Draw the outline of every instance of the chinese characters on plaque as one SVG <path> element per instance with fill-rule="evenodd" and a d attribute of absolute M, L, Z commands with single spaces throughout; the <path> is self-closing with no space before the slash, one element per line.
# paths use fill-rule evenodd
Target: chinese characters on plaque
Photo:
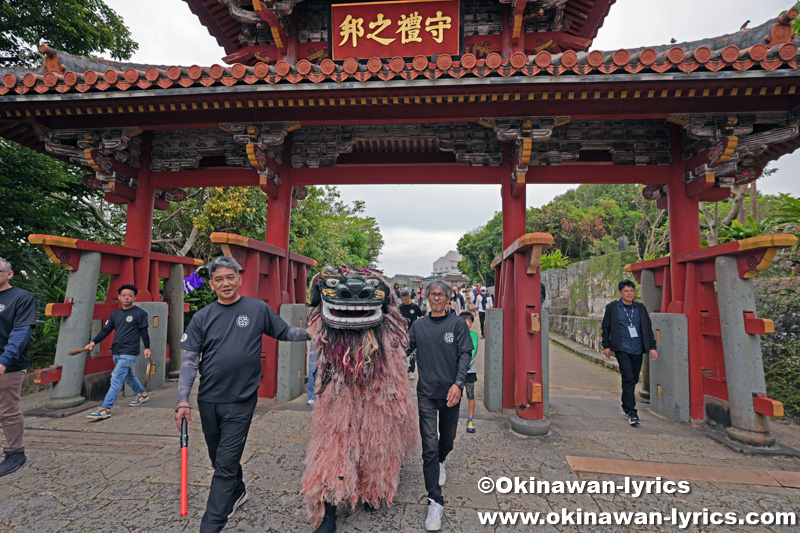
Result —
<path fill-rule="evenodd" d="M 421 0 L 417 2 L 384 2 L 331 5 L 331 57 L 335 60 L 342 60 L 351 57 L 409 57 L 419 55 L 458 55 L 460 51 L 460 2 L 456 0 Z"/>

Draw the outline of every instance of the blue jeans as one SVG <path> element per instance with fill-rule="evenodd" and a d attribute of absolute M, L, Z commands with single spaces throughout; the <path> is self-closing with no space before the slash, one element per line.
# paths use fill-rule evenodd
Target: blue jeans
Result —
<path fill-rule="evenodd" d="M 308 384 L 307 392 L 309 399 L 317 399 L 314 395 L 314 391 L 315 379 L 314 373 L 318 357 L 318 353 L 312 350 L 311 350 L 309 354 Z"/>
<path fill-rule="evenodd" d="M 113 359 L 115 367 L 111 375 L 110 387 L 102 405 L 103 408 L 112 409 L 124 383 L 128 383 L 136 395 L 146 392 L 144 388 L 133 372 L 132 367 L 137 357 L 133 355 L 114 355 Z"/>

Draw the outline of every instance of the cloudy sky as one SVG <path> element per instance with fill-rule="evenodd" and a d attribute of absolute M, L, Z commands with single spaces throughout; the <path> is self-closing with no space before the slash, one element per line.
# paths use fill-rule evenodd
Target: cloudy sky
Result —
<path fill-rule="evenodd" d="M 344 186 L 339 188 L 344 201 L 365 200 L 367 215 L 376 217 L 386 243 L 378 265 L 389 274 L 429 274 L 435 260 L 452 249 L 463 234 L 486 223 L 501 207 L 499 186 L 396 186 Z M 669 43 L 672 37 L 681 42 L 735 32 L 749 18 L 752 28 L 794 5 L 790 0 L 679 0 L 616 0 L 593 45 L 592 49 L 611 50 Z M 122 17 L 141 47 L 132 60 L 140 63 L 191 65 L 210 65 L 219 62 L 224 53 L 182 0 L 105 0 Z M 775 194 L 782 192 L 800 196 L 800 182 L 797 173 L 800 154 L 782 157 L 777 163 L 778 172 L 759 181 L 760 191 Z M 541 206 L 572 187 L 563 185 L 527 185 L 528 206 Z"/>

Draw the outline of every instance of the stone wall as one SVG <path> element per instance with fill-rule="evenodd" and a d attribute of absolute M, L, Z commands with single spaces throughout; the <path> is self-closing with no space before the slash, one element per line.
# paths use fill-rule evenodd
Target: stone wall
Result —
<path fill-rule="evenodd" d="M 573 264 L 563 270 L 549 270 L 542 273 L 541 278 L 546 287 L 547 297 L 544 304 L 550 310 L 550 327 L 551 331 L 589 347 L 600 350 L 601 342 L 601 323 L 606 305 L 612 300 L 619 298 L 618 282 L 623 279 L 633 279 L 632 275 L 624 271 L 624 265 L 638 261 L 634 252 L 618 252 L 600 256 L 578 263 Z"/>

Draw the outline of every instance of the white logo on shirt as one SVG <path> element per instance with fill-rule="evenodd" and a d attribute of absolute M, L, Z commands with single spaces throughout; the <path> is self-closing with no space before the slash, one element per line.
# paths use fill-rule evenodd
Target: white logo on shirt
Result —
<path fill-rule="evenodd" d="M 0 312 L 3 312 L 5 310 L 6 306 L 4 304 L 0 304 Z"/>
<path fill-rule="evenodd" d="M 410 310 L 410 314 L 413 314 L 411 315 L 415 314 L 415 311 L 414 310 Z"/>
<path fill-rule="evenodd" d="M 238 327 L 243 328 L 247 327 L 249 324 L 249 317 L 245 315 L 241 315 L 236 319 L 236 323 Z"/>
<path fill-rule="evenodd" d="M 454 333 L 452 332 L 446 332 L 444 335 L 444 341 L 448 344 L 452 344 L 454 341 Z"/>
<path fill-rule="evenodd" d="M 187 340 L 188 339 L 188 335 L 185 333 L 184 333 L 181 338 L 181 342 L 183 342 Z"/>
<path fill-rule="evenodd" d="M 133 321 L 133 317 L 131 316 L 127 316 L 125 321 L 129 323 Z"/>

